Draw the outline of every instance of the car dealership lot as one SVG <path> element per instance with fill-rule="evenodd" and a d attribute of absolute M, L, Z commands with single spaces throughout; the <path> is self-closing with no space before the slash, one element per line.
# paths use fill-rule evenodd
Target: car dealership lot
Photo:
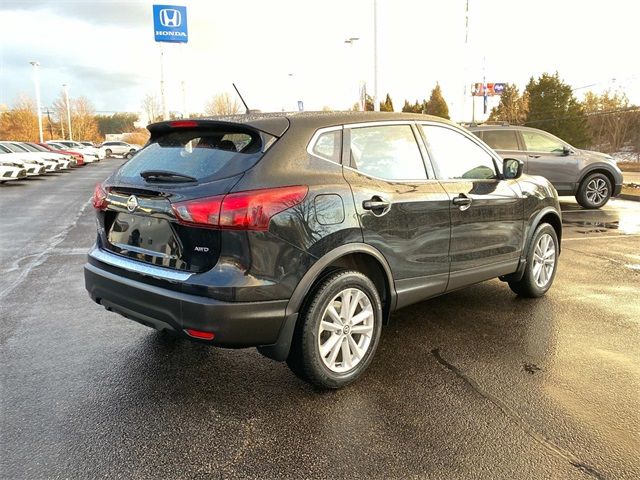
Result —
<path fill-rule="evenodd" d="M 92 303 L 84 289 L 82 267 L 95 235 L 95 218 L 89 200 L 93 187 L 122 161 L 111 159 L 68 173 L 0 185 L 0 283 L 1 355 L 0 470 L 4 478 L 89 477 L 168 478 L 203 476 L 268 478 L 272 477 L 437 478 L 639 478 L 640 366 L 640 203 L 612 200 L 602 211 L 584 211 L 571 199 L 562 202 L 565 228 L 558 275 L 548 296 L 535 300 L 517 298 L 501 281 L 491 281 L 401 310 L 393 315 L 392 324 L 384 328 L 380 348 L 368 373 L 358 383 L 337 392 L 318 392 L 294 377 L 285 365 L 268 360 L 253 350 L 221 350 L 173 339 L 111 313 Z"/>

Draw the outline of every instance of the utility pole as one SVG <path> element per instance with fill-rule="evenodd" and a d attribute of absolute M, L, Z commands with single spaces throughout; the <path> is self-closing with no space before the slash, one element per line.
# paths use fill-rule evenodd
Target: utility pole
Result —
<path fill-rule="evenodd" d="M 169 116 L 167 106 L 165 91 L 164 68 L 164 50 L 162 44 L 160 44 L 160 82 L 161 100 L 163 120 L 168 120 Z"/>
<path fill-rule="evenodd" d="M 373 32 L 373 41 L 374 45 L 373 49 L 374 57 L 374 76 L 373 95 L 374 111 L 379 111 L 378 92 L 378 69 L 377 34 L 377 0 L 373 0 L 373 15 L 374 19 Z"/>
<path fill-rule="evenodd" d="M 54 138 L 52 123 L 51 119 L 50 112 L 49 108 L 47 106 L 47 115 L 49 127 L 50 135 L 52 141 Z"/>
<path fill-rule="evenodd" d="M 73 140 L 72 135 L 71 114 L 68 89 L 68 84 L 62 84 L 63 87 L 65 95 L 67 113 L 68 127 L 69 141 Z"/>
<path fill-rule="evenodd" d="M 183 118 L 187 118 L 186 98 L 185 81 L 183 80 L 181 81 L 182 99 L 182 116 Z"/>
<path fill-rule="evenodd" d="M 44 142 L 43 137 L 43 133 L 42 118 L 41 107 L 40 88 L 39 81 L 38 68 L 40 64 L 36 61 L 31 61 L 30 63 L 33 68 L 33 74 L 34 82 L 36 93 L 36 103 L 38 122 L 40 143 Z"/>

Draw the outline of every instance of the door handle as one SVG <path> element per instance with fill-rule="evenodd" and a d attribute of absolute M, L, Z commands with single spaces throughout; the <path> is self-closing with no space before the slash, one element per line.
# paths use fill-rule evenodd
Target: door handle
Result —
<path fill-rule="evenodd" d="M 378 196 L 374 196 L 370 199 L 362 202 L 362 208 L 366 210 L 371 210 L 374 214 L 379 215 L 386 213 L 392 204 Z"/>
<path fill-rule="evenodd" d="M 539 158 L 542 156 L 538 154 L 529 154 L 528 157 L 531 158 Z"/>
<path fill-rule="evenodd" d="M 461 193 L 459 196 L 453 198 L 452 203 L 457 206 L 458 206 L 461 211 L 467 210 L 471 205 L 472 201 L 472 199 Z"/>

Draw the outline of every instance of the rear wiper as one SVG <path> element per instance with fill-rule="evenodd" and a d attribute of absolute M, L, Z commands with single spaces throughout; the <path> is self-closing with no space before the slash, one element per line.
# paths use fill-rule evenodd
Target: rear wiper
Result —
<path fill-rule="evenodd" d="M 181 182 L 198 182 L 197 178 L 187 175 L 176 172 L 161 170 L 146 170 L 140 173 L 141 177 L 148 181 Z"/>

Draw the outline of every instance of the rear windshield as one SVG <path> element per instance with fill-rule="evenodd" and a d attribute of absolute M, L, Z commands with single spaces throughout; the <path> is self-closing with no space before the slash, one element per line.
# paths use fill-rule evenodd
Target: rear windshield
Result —
<path fill-rule="evenodd" d="M 274 138 L 268 135 L 252 131 L 245 132 L 216 130 L 181 130 L 164 133 L 154 138 L 118 171 L 117 178 L 128 183 L 139 183 L 144 182 L 140 174 L 149 170 L 174 172 L 196 178 L 200 183 L 225 178 L 243 172 L 257 163 Z"/>

